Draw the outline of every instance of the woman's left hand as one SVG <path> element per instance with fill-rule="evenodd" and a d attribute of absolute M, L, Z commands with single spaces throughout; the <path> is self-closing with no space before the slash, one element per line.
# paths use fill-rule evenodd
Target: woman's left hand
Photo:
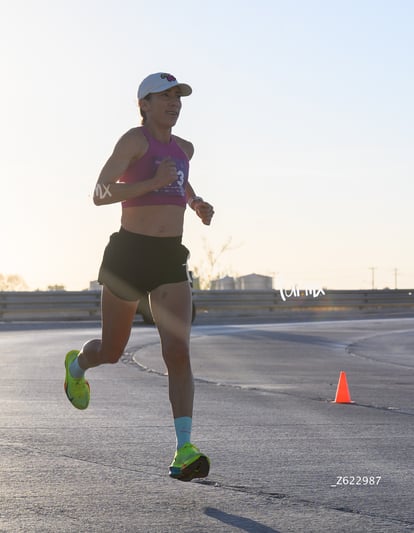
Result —
<path fill-rule="evenodd" d="M 201 218 L 202 222 L 206 225 L 210 225 L 211 220 L 214 214 L 214 209 L 212 205 L 207 202 L 201 200 L 196 202 L 194 209 L 197 215 Z"/>

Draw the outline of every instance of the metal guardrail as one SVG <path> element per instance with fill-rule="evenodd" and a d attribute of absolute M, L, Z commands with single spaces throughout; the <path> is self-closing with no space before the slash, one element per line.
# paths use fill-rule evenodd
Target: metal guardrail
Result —
<path fill-rule="evenodd" d="M 414 308 L 414 290 L 325 290 L 319 289 L 313 290 L 291 290 L 254 291 L 246 290 L 239 291 L 235 290 L 194 291 L 194 298 L 198 312 L 202 310 L 209 312 L 216 310 L 230 311 L 235 310 L 258 310 L 272 312 L 276 312 L 284 310 L 314 310 L 321 311 L 378 309 L 395 307 L 402 308 Z"/>
<path fill-rule="evenodd" d="M 100 314 L 100 305 L 101 295 L 100 291 L 32 291 L 2 291 L 0 294 L 0 320 L 48 320 L 52 319 L 59 320 L 70 319 L 99 318 Z"/>
<path fill-rule="evenodd" d="M 193 291 L 193 297 L 198 318 L 250 316 L 278 317 L 295 313 L 332 313 L 344 311 L 374 312 L 379 311 L 414 311 L 414 290 L 401 289 L 399 290 L 329 290 L 303 291 L 293 290 L 289 291 L 273 290 L 227 290 Z M 22 292 L 2 291 L 0 295 L 0 321 L 34 320 L 100 319 L 100 291 L 46 291 Z"/>

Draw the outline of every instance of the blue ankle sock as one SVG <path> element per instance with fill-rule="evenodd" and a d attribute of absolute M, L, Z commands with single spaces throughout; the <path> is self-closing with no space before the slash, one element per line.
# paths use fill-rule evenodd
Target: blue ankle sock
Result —
<path fill-rule="evenodd" d="M 78 358 L 78 356 L 71 364 L 69 367 L 69 371 L 72 377 L 76 379 L 78 379 L 84 376 L 85 372 L 79 365 Z"/>
<path fill-rule="evenodd" d="M 174 423 L 176 432 L 177 444 L 177 450 L 187 443 L 191 441 L 192 419 L 191 417 L 180 417 L 174 419 Z"/>

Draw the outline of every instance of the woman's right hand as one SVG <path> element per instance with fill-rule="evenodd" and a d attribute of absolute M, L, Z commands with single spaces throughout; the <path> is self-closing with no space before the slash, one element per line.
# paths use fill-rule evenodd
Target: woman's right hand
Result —
<path fill-rule="evenodd" d="M 177 172 L 176 164 L 171 157 L 167 157 L 160 162 L 158 166 L 157 170 L 153 178 L 154 181 L 155 189 L 160 189 L 163 187 L 167 186 L 176 181 L 178 177 Z"/>

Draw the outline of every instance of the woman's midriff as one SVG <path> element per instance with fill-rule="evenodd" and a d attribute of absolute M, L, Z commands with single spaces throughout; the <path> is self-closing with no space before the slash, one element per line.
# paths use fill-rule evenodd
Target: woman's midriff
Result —
<path fill-rule="evenodd" d="M 183 231 L 184 214 L 185 210 L 183 207 L 172 205 L 157 205 L 153 206 L 126 207 L 122 209 L 122 214 L 121 223 L 122 227 L 128 231 L 145 235 L 157 237 L 173 237 L 182 235 Z"/>

